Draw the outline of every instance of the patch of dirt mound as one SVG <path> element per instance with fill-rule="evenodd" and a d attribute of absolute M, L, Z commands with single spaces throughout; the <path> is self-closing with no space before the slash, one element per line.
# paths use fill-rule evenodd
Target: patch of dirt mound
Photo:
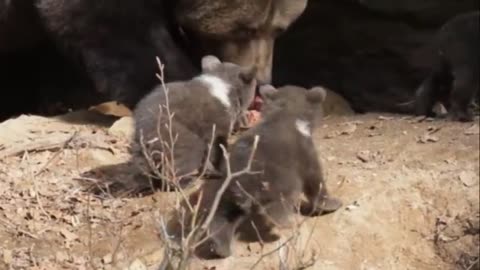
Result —
<path fill-rule="evenodd" d="M 279 230 L 279 240 L 250 242 L 240 237 L 235 241 L 232 256 L 223 260 L 192 259 L 191 270 L 213 269 L 218 270 L 271 269 L 305 269 L 342 270 L 348 269 L 389 270 L 419 269 L 424 270 L 478 270 L 479 246 L 479 199 L 480 147 L 478 123 L 460 123 L 394 115 L 365 114 L 361 115 L 331 115 L 325 118 L 318 131 L 313 135 L 325 172 L 328 187 L 335 196 L 341 198 L 345 206 L 332 214 L 309 218 L 296 215 L 297 226 L 293 229 Z M 132 132 L 132 118 L 124 117 L 114 124 L 111 117 L 102 117 L 100 126 L 82 123 L 82 113 L 75 112 L 66 116 L 51 118 L 22 116 L 0 124 L 0 269 L 157 269 L 163 258 L 165 245 L 161 236 L 161 217 L 166 218 L 177 209 L 180 197 L 174 192 L 155 192 L 132 196 L 113 196 L 112 188 L 122 186 L 134 191 L 140 183 L 130 162 L 129 146 Z M 103 193 L 92 192 L 92 185 Z"/>
<path fill-rule="evenodd" d="M 478 205 L 469 211 L 453 217 L 441 217 L 437 219 L 436 227 L 435 242 L 436 248 L 439 255 L 445 262 L 457 266 L 457 269 L 466 270 L 476 270 L 480 269 L 479 264 L 480 229 L 480 215 Z"/>

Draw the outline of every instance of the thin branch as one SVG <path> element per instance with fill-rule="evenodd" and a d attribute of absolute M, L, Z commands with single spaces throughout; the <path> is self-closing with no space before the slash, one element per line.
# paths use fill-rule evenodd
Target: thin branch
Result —
<path fill-rule="evenodd" d="M 28 169 L 31 179 L 32 182 L 34 187 L 35 199 L 37 202 L 40 209 L 49 221 L 51 218 L 50 216 L 43 206 L 43 203 L 39 195 L 39 191 L 36 179 L 35 180 L 35 175 L 32 170 L 30 166 L 30 160 L 28 152 L 25 152 L 25 157 L 27 161 L 28 165 L 29 163 Z"/>
<path fill-rule="evenodd" d="M 208 216 L 204 223 L 201 227 L 204 231 L 209 226 L 215 214 L 223 194 L 226 190 L 230 183 L 234 178 L 246 173 L 250 172 L 254 156 L 258 145 L 259 137 L 255 135 L 255 138 L 252 150 L 248 160 L 247 167 L 242 170 L 232 174 L 231 172 L 231 168 L 230 164 L 229 155 L 223 145 L 220 146 L 222 150 L 224 157 L 226 161 L 227 171 L 227 176 L 224 182 L 218 191 L 216 195 Z"/>
<path fill-rule="evenodd" d="M 260 258 L 255 262 L 250 269 L 254 269 L 263 259 L 273 254 L 278 251 L 289 243 L 294 237 L 293 235 L 291 236 L 276 248 L 264 254 L 262 254 Z"/>

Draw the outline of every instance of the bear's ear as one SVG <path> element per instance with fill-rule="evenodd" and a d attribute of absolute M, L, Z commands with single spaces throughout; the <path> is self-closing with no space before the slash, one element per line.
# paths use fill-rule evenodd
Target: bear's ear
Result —
<path fill-rule="evenodd" d="M 315 103 L 320 103 L 325 101 L 327 94 L 326 90 L 322 87 L 313 87 L 312 89 L 308 90 L 307 91 L 307 98 L 310 102 Z"/>
<path fill-rule="evenodd" d="M 239 78 L 245 83 L 248 84 L 254 80 L 256 76 L 257 70 L 257 69 L 255 66 L 251 68 L 242 68 L 242 69 L 239 74 Z"/>
<path fill-rule="evenodd" d="M 203 57 L 201 61 L 202 71 L 210 71 L 214 69 L 221 64 L 221 61 L 216 56 L 212 55 L 207 55 Z"/>
<path fill-rule="evenodd" d="M 260 94 L 263 99 L 267 101 L 274 100 L 276 97 L 279 91 L 276 88 L 269 84 L 265 85 L 260 86 L 259 91 Z"/>

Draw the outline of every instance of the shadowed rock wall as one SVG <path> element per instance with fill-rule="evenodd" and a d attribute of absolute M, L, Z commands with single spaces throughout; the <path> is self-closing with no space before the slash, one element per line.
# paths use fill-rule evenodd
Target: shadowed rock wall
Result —
<path fill-rule="evenodd" d="M 353 108 L 358 112 L 379 111 L 406 112 L 394 104 L 410 100 L 413 92 L 428 71 L 431 55 L 428 49 L 428 42 L 437 29 L 452 16 L 479 8 L 479 0 L 462 0 L 458 1 L 444 0 L 406 0 L 402 1 L 376 0 L 311 0 L 304 14 L 277 43 L 275 55 L 274 84 L 279 85 L 290 83 L 306 86 L 323 85 L 339 93 L 352 103 Z"/>

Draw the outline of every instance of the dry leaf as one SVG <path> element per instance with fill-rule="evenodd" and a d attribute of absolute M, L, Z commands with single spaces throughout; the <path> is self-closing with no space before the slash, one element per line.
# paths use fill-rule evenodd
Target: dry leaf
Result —
<path fill-rule="evenodd" d="M 357 153 L 357 158 L 363 162 L 367 162 L 370 161 L 371 157 L 370 151 L 366 150 L 362 151 L 361 151 Z"/>
<path fill-rule="evenodd" d="M 78 236 L 75 234 L 71 232 L 64 228 L 63 227 L 60 231 L 60 233 L 66 240 L 67 241 L 69 242 L 74 241 L 78 239 Z"/>
<path fill-rule="evenodd" d="M 106 102 L 90 107 L 89 110 L 96 111 L 106 115 L 111 115 L 119 117 L 131 116 L 132 112 L 129 108 L 122 104 L 115 101 L 108 101 L 110 102 Z"/>

